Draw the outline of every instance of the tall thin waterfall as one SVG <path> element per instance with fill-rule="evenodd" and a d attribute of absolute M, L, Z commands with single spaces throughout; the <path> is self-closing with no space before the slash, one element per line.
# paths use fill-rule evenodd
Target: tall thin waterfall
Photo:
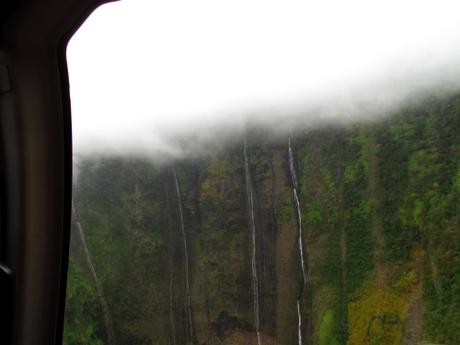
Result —
<path fill-rule="evenodd" d="M 172 172 L 174 178 L 176 190 L 178 201 L 178 207 L 179 211 L 181 232 L 183 240 L 184 251 L 185 265 L 186 296 L 185 307 L 187 318 L 188 338 L 187 343 L 191 344 L 193 341 L 193 326 L 192 317 L 191 298 L 191 294 L 189 274 L 189 257 L 188 250 L 187 239 L 185 231 L 183 214 L 182 205 L 182 200 L 180 188 L 178 180 L 177 175 L 173 167 Z"/>
<path fill-rule="evenodd" d="M 302 273 L 303 281 L 303 288 L 305 287 L 307 279 L 306 275 L 306 271 L 304 259 L 303 242 L 302 220 L 301 211 L 301 205 L 298 193 L 298 181 L 295 169 L 293 152 L 291 142 L 291 137 L 289 137 L 288 142 L 289 165 L 291 177 L 293 193 L 294 198 L 296 205 L 297 216 L 298 224 L 298 242 L 300 261 Z M 300 310 L 300 300 L 297 300 L 298 329 L 298 344 L 302 345 L 302 333 L 301 329 L 302 325 L 302 320 Z"/>
<path fill-rule="evenodd" d="M 245 140 L 243 152 L 245 167 L 245 179 L 247 196 L 248 200 L 248 204 L 251 228 L 252 242 L 252 250 L 251 267 L 252 277 L 253 299 L 254 310 L 255 318 L 255 322 L 258 344 L 261 345 L 260 325 L 259 288 L 256 259 L 256 231 L 254 211 L 254 193 L 251 181 L 248 158 L 247 153 L 247 144 Z"/>
<path fill-rule="evenodd" d="M 302 337 L 302 320 L 300 308 L 300 302 L 301 301 L 297 300 L 297 306 L 298 324 L 298 345 L 302 345 L 303 344 Z"/>
<path fill-rule="evenodd" d="M 116 345 L 116 340 L 113 325 L 111 314 L 108 305 L 102 285 L 99 279 L 92 261 L 90 253 L 88 248 L 86 242 L 83 230 L 80 223 L 77 219 L 75 209 L 73 204 L 72 206 L 72 210 L 74 217 L 79 236 L 84 250 L 87 262 L 94 280 L 96 287 L 96 291 L 102 308 L 107 335 L 107 340 L 110 345 Z"/>

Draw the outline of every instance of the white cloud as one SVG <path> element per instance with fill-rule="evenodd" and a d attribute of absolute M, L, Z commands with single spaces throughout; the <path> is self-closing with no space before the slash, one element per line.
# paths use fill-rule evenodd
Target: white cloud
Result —
<path fill-rule="evenodd" d="M 175 138 L 206 135 L 206 131 L 216 130 L 220 137 L 223 132 L 238 132 L 248 120 L 264 124 L 272 122 L 274 126 L 301 114 L 305 123 L 316 124 L 324 117 L 336 120 L 374 116 L 403 102 L 421 91 L 444 92 L 460 89 L 460 5 L 457 1 L 287 0 L 124 0 L 100 7 L 73 37 L 68 48 L 75 145 L 76 153 L 104 151 L 140 152 L 180 154 L 181 150 L 174 142 Z M 366 113 L 360 110 L 364 103 Z"/>

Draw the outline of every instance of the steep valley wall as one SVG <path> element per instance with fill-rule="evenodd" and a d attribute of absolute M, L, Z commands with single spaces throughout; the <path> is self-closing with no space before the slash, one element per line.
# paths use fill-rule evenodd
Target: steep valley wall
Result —
<path fill-rule="evenodd" d="M 288 137 L 275 139 L 259 130 L 247 133 L 247 153 L 254 194 L 255 245 L 260 325 L 260 344 L 265 345 L 299 345 L 297 300 L 302 321 L 302 345 L 415 345 L 423 341 L 441 344 L 460 344 L 460 214 L 458 206 L 460 195 L 460 99 L 452 98 L 405 110 L 382 122 L 320 129 L 297 133 L 291 139 L 299 185 L 307 282 L 304 288 L 299 252 L 299 229 L 289 165 Z M 122 345 L 257 344 L 251 264 L 252 243 L 242 143 L 210 157 L 194 160 L 175 161 L 173 165 L 158 166 L 144 159 L 128 158 L 88 158 L 80 163 L 74 198 L 78 217 L 110 309 L 117 343 Z M 74 234 L 72 238 L 66 321 L 65 344 L 109 344 L 94 281 L 84 258 L 82 244 Z M 186 266 L 178 203 L 183 209 L 184 230 L 188 247 L 189 262 Z M 186 273 L 189 268 L 191 325 L 189 319 Z M 172 167 L 176 172 L 181 194 L 176 192 Z"/>

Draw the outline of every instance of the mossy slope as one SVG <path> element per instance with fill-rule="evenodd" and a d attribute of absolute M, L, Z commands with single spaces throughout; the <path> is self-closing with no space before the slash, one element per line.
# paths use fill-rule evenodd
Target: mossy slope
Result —
<path fill-rule="evenodd" d="M 296 300 L 301 299 L 304 345 L 414 345 L 421 341 L 451 345 L 459 344 L 460 334 L 460 221 L 458 206 L 460 194 L 460 99 L 427 102 L 418 108 L 406 109 L 382 122 L 324 129 L 296 134 L 293 141 L 301 193 L 304 241 L 308 262 L 308 287 L 303 291 L 297 244 L 298 229 L 287 159 L 287 139 L 273 138 L 259 130 L 248 134 L 249 163 L 255 191 L 257 252 L 262 339 L 264 344 L 294 345 L 298 342 Z M 159 167 L 143 160 L 114 158 L 88 159 L 81 163 L 74 198 L 95 266 L 106 293 L 118 343 L 125 345 L 159 344 L 184 345 L 186 341 L 185 264 L 177 203 L 182 202 L 190 260 L 194 344 L 256 344 L 250 264 L 251 245 L 242 148 L 234 145 L 216 156 Z M 93 283 L 74 232 L 70 262 L 65 344 L 105 344 L 107 339 Z M 181 199 L 177 198 L 171 168 L 176 170 L 181 189 Z"/>

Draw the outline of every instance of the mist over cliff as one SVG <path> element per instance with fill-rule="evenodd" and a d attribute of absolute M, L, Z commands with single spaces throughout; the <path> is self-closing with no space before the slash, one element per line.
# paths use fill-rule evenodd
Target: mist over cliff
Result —
<path fill-rule="evenodd" d="M 429 343 L 457 345 L 460 337 L 460 231 L 459 204 L 460 192 L 460 96 L 453 96 L 439 101 L 427 101 L 415 108 L 407 109 L 383 121 L 321 128 L 284 136 L 269 136 L 263 129 L 248 131 L 243 139 L 212 155 L 159 164 L 149 158 L 109 155 L 102 157 L 89 156 L 80 162 L 80 172 L 74 193 L 77 217 L 86 240 L 73 230 L 68 293 L 65 344 L 116 344 L 135 345 L 139 344 L 314 345 L 388 345 Z M 112 327 L 107 321 L 106 313 L 111 315 Z M 106 295 L 100 299 L 101 286 Z"/>
<path fill-rule="evenodd" d="M 74 132 L 75 173 L 73 222 L 68 282 L 64 345 L 411 345 L 430 344 L 459 345 L 460 333 L 460 36 L 459 5 L 453 1 L 373 1 L 221 0 L 126 0 L 99 8 L 70 42 L 68 51 Z"/>
<path fill-rule="evenodd" d="M 74 36 L 69 45 L 68 52 L 74 132 L 74 147 L 77 155 L 98 154 L 142 155 L 156 158 L 194 156 L 225 147 L 241 137 L 247 129 L 263 126 L 270 134 L 313 128 L 333 123 L 372 121 L 394 114 L 402 107 L 418 104 L 425 99 L 452 94 L 460 89 L 460 25 L 456 15 L 460 9 L 456 1 L 387 1 L 380 3 L 357 0 L 341 1 L 284 1 L 240 0 L 224 2 L 211 0 L 154 2 L 143 0 L 129 0 L 106 5 L 98 9 Z"/>

